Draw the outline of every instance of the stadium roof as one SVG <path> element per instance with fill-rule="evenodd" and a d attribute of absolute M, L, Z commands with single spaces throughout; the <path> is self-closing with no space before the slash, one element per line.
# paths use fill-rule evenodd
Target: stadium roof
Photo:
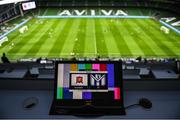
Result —
<path fill-rule="evenodd" d="M 12 3 L 16 3 L 24 1 L 30 1 L 28 0 L 0 0 L 0 5 L 8 4 Z"/>

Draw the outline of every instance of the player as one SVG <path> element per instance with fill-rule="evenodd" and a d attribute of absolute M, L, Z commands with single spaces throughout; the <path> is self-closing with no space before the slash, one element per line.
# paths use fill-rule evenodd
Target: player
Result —
<path fill-rule="evenodd" d="M 76 54 L 73 52 L 71 52 L 70 55 L 73 56 Z"/>
<path fill-rule="evenodd" d="M 52 38 L 52 33 L 51 32 L 47 33 L 49 34 L 49 38 Z"/>
<path fill-rule="evenodd" d="M 78 37 L 77 39 L 76 37 L 75 42 L 78 41 Z"/>

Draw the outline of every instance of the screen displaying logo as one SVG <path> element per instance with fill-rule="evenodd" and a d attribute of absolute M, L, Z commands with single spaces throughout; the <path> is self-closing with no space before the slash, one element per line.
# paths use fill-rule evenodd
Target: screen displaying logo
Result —
<path fill-rule="evenodd" d="M 116 78 L 115 77 L 115 70 L 120 68 L 122 67 L 117 65 L 111 64 L 103 64 L 93 63 L 95 64 L 88 63 L 84 64 L 80 63 L 82 64 L 58 64 L 57 85 L 57 99 L 81 99 L 85 100 L 98 99 L 111 99 L 109 100 L 116 99 L 120 99 L 120 92 L 121 90 L 119 86 L 120 84 L 120 80 Z"/>
<path fill-rule="evenodd" d="M 69 85 L 74 86 L 87 86 L 88 84 L 88 78 L 87 74 L 71 74 L 71 82 L 70 80 L 71 84 Z"/>
<path fill-rule="evenodd" d="M 70 74 L 70 86 L 68 86 L 72 89 L 106 89 L 107 87 L 107 74 L 106 70 L 105 72 L 97 72 L 99 71 L 94 72 L 86 71 L 87 72 L 77 71 L 74 73 L 75 72 L 71 73 Z"/>
<path fill-rule="evenodd" d="M 105 86 L 106 84 L 106 78 L 105 74 L 91 74 L 90 76 L 91 86 Z"/>
<path fill-rule="evenodd" d="M 76 79 L 76 84 L 79 83 L 83 84 L 83 77 L 81 76 L 77 76 Z"/>
<path fill-rule="evenodd" d="M 22 3 L 22 6 L 23 10 L 28 10 L 36 8 L 36 5 L 34 1 L 30 2 Z"/>

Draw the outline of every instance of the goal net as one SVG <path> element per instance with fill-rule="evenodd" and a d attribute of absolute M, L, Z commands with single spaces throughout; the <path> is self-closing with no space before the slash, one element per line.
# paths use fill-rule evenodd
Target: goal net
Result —
<path fill-rule="evenodd" d="M 1 39 L 0 40 L 0 46 L 6 41 L 8 41 L 8 37 L 6 36 Z"/>
<path fill-rule="evenodd" d="M 20 28 L 19 31 L 21 34 L 25 33 L 28 29 L 28 27 L 26 26 L 24 26 Z"/>
<path fill-rule="evenodd" d="M 165 26 L 161 26 L 160 29 L 162 31 L 166 34 L 169 34 L 170 30 L 166 27 Z"/>

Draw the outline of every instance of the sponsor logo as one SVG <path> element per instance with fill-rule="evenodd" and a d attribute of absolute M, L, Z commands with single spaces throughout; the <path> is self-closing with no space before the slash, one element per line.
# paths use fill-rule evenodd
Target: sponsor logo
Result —
<path fill-rule="evenodd" d="M 166 18 L 161 18 L 161 20 L 165 21 L 165 22 L 170 24 L 171 25 L 175 27 L 180 27 L 180 19 L 178 22 L 176 17 L 168 17 Z"/>
<path fill-rule="evenodd" d="M 106 16 L 113 16 L 111 15 L 118 16 L 127 16 L 127 13 L 122 10 L 111 10 L 113 9 L 107 10 L 95 10 L 92 9 L 88 10 L 71 10 L 73 11 L 67 10 L 63 10 L 57 14 L 60 16 L 70 16 L 74 15 L 79 16 L 84 16 L 88 15 L 93 16 L 99 15 Z"/>
<path fill-rule="evenodd" d="M 70 73 L 70 83 L 69 85 L 70 89 L 107 89 L 107 71 L 102 72 L 98 72 L 92 73 L 87 71 L 87 73 L 82 73 L 77 71 L 76 73 Z"/>
<path fill-rule="evenodd" d="M 105 83 L 106 79 L 106 78 L 104 74 L 91 74 L 90 77 L 91 85 L 94 86 L 105 86 L 106 82 Z"/>
<path fill-rule="evenodd" d="M 76 79 L 76 83 L 82 83 L 83 85 L 83 77 L 81 76 L 77 76 Z"/>

